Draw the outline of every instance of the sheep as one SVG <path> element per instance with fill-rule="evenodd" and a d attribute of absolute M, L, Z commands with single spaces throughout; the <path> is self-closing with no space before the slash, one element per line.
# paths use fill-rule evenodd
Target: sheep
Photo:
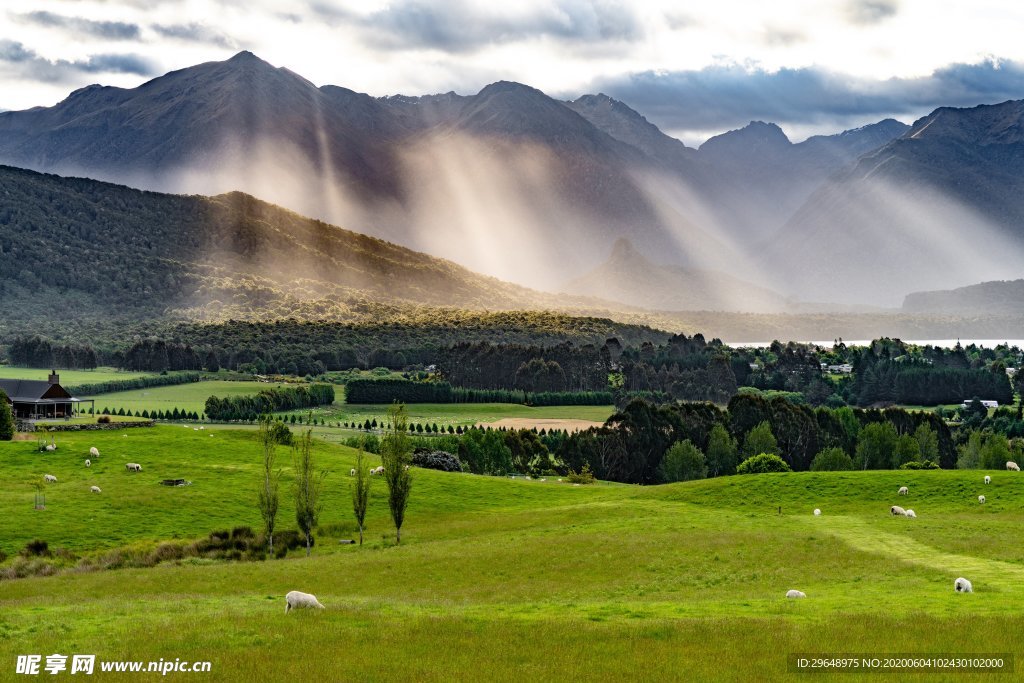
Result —
<path fill-rule="evenodd" d="M 986 497 L 983 495 L 979 495 L 978 498 L 978 500 L 980 504 L 984 504 L 986 501 Z"/>
<path fill-rule="evenodd" d="M 410 467 L 410 465 L 406 464 L 404 467 L 404 471 L 409 471 Z"/>
<path fill-rule="evenodd" d="M 991 483 L 991 477 L 988 475 L 987 474 L 984 478 L 984 482 L 987 486 L 988 485 Z"/>
<path fill-rule="evenodd" d="M 203 426 L 199 426 L 198 429 L 201 430 L 205 430 L 205 427 Z"/>
<path fill-rule="evenodd" d="M 907 486 L 903 486 L 899 488 L 898 493 L 900 495 L 907 495 L 909 494 L 909 490 Z"/>
<path fill-rule="evenodd" d="M 90 456 L 94 457 L 98 457 L 101 455 L 100 454 L 99 450 L 95 447 L 90 447 L 89 452 Z"/>
<path fill-rule="evenodd" d="M 786 598 L 807 598 L 804 592 L 797 590 L 792 589 L 786 592 Z"/>
<path fill-rule="evenodd" d="M 891 515 L 896 516 L 905 516 L 905 511 L 902 507 L 898 506 L 891 506 L 890 511 Z"/>
<path fill-rule="evenodd" d="M 45 474 L 44 477 L 44 481 L 48 483 L 55 483 L 58 481 L 57 480 L 56 476 L 49 474 Z"/>
<path fill-rule="evenodd" d="M 49 452 L 52 452 L 56 450 L 56 446 L 53 444 L 49 444 L 45 446 L 45 450 Z"/>
<path fill-rule="evenodd" d="M 321 604 L 314 595 L 298 591 L 290 591 L 285 595 L 286 603 L 286 615 L 291 609 L 310 608 L 314 608 L 325 609 L 324 605 Z"/>
<path fill-rule="evenodd" d="M 142 472 L 142 466 L 137 463 L 126 463 L 125 467 L 127 471 Z"/>
<path fill-rule="evenodd" d="M 355 468 L 351 468 L 350 471 L 349 476 L 355 476 L 356 472 Z"/>
<path fill-rule="evenodd" d="M 1017 463 L 1013 461 L 1007 461 L 1006 466 L 1007 471 L 1018 471 L 1019 473 L 1020 469 Z"/>
<path fill-rule="evenodd" d="M 84 463 L 85 467 L 89 468 L 90 466 L 91 468 L 91 461 L 90 459 L 86 459 Z"/>
<path fill-rule="evenodd" d="M 965 578 L 960 577 L 955 580 L 954 585 L 955 592 L 972 593 L 973 591 L 973 587 L 971 582 Z"/>
<path fill-rule="evenodd" d="M 916 518 L 916 513 L 911 509 L 907 509 L 905 512 L 905 516 L 909 518 Z"/>
<path fill-rule="evenodd" d="M 93 493 L 100 493 L 102 492 L 100 488 L 100 487 L 94 485 L 90 487 L 90 491 Z"/>
<path fill-rule="evenodd" d="M 821 510 L 817 508 L 813 510 L 813 515 L 816 516 L 820 516 L 821 514 Z"/>

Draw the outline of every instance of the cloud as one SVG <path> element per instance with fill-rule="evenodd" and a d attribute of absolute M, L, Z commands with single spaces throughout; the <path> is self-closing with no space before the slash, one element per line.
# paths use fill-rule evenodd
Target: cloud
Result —
<path fill-rule="evenodd" d="M 205 25 L 195 22 L 187 24 L 155 24 L 150 27 L 162 37 L 175 39 L 183 41 L 209 44 L 232 49 L 237 48 L 237 43 L 229 37 Z"/>
<path fill-rule="evenodd" d="M 855 24 L 869 25 L 876 24 L 896 15 L 898 11 L 898 4 L 896 0 L 850 0 L 847 6 L 847 17 Z"/>
<path fill-rule="evenodd" d="M 115 21 L 97 21 L 79 17 L 68 16 L 45 11 L 35 11 L 27 13 L 14 15 L 17 20 L 26 23 L 30 23 L 45 27 L 63 29 L 76 34 L 84 34 L 110 40 L 133 40 L 139 37 L 139 28 L 137 24 Z"/>
<path fill-rule="evenodd" d="M 25 47 L 22 43 L 0 38 L 0 66 L 5 65 L 18 77 L 25 80 L 58 83 L 73 81 L 76 74 L 87 73 L 114 73 L 147 76 L 156 74 L 156 67 L 147 59 L 139 55 L 131 54 L 96 54 L 81 60 L 50 60 L 40 56 L 34 51 Z"/>
<path fill-rule="evenodd" d="M 1024 93 L 1024 62 L 989 60 L 976 64 L 951 64 L 921 78 L 861 79 L 819 68 L 782 69 L 772 72 L 741 65 L 721 65 L 693 71 L 660 72 L 650 71 L 595 81 L 590 84 L 590 92 L 601 91 L 625 102 L 665 130 L 718 130 L 741 126 L 752 120 L 764 120 L 784 124 L 816 124 L 860 118 L 917 115 L 941 106 L 968 106 L 1020 98 Z"/>
<path fill-rule="evenodd" d="M 366 40 L 369 44 L 387 49 L 428 48 L 453 53 L 470 52 L 487 45 L 504 44 L 546 38 L 572 43 L 640 40 L 643 32 L 639 21 L 628 4 L 609 0 L 561 0 L 551 3 L 541 3 L 513 13 L 504 9 L 515 5 L 475 5 L 462 0 L 435 4 L 424 0 L 407 0 L 391 3 L 384 9 L 364 15 L 358 14 L 324 0 L 315 0 L 308 6 L 319 18 L 333 24 L 353 24 L 366 31 Z"/>

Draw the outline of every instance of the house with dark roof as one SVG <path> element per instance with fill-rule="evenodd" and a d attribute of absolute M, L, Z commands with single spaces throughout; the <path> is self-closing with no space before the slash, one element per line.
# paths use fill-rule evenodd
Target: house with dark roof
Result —
<path fill-rule="evenodd" d="M 52 370 L 47 381 L 0 378 L 0 388 L 7 396 L 15 418 L 25 419 L 70 417 L 82 411 L 81 404 L 94 402 L 92 400 L 75 398 L 59 384 L 59 375 Z"/>

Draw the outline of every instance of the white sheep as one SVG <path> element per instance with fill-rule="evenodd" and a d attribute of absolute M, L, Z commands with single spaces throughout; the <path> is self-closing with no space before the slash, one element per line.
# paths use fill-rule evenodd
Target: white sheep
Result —
<path fill-rule="evenodd" d="M 1006 466 L 1007 471 L 1018 471 L 1019 473 L 1020 469 L 1017 463 L 1013 461 L 1007 461 Z"/>
<path fill-rule="evenodd" d="M 409 471 L 410 467 L 410 465 L 406 464 L 404 467 L 404 471 Z"/>
<path fill-rule="evenodd" d="M 56 450 L 56 446 L 53 444 L 49 444 L 45 446 L 45 450 L 49 452 L 52 452 Z"/>
<path fill-rule="evenodd" d="M 44 477 L 44 481 L 48 483 L 55 483 L 58 481 L 57 480 L 56 476 L 49 474 L 45 474 Z"/>
<path fill-rule="evenodd" d="M 324 605 L 321 604 L 314 595 L 298 591 L 290 591 L 285 595 L 286 603 L 286 615 L 291 609 L 310 608 L 314 608 L 325 609 Z"/>
<path fill-rule="evenodd" d="M 973 593 L 973 587 L 971 582 L 965 578 L 960 577 L 955 580 L 954 584 L 954 588 L 956 592 Z"/>
<path fill-rule="evenodd" d="M 355 476 L 356 472 L 355 468 L 351 468 L 350 471 L 349 476 Z"/>
<path fill-rule="evenodd" d="M 911 509 L 907 509 L 904 514 L 905 517 L 912 518 L 916 518 L 916 513 Z"/>
<path fill-rule="evenodd" d="M 991 477 L 988 475 L 987 474 L 984 478 L 984 483 L 987 485 L 991 483 Z"/>
<path fill-rule="evenodd" d="M 978 498 L 978 500 L 980 504 L 984 504 L 986 501 L 986 499 L 984 495 L 979 495 Z"/>
<path fill-rule="evenodd" d="M 126 463 L 125 467 L 127 471 L 142 472 L 142 466 L 137 463 Z"/>
<path fill-rule="evenodd" d="M 102 492 L 100 488 L 100 487 L 94 485 L 90 487 L 90 491 L 93 493 L 100 493 Z"/>
<path fill-rule="evenodd" d="M 901 495 L 907 495 L 909 494 L 909 490 L 907 486 L 903 486 L 898 489 L 898 494 Z"/>
<path fill-rule="evenodd" d="M 792 589 L 786 592 L 786 598 L 806 598 L 805 593 L 798 590 Z"/>
<path fill-rule="evenodd" d="M 379 467 L 375 468 L 375 473 L 378 475 L 383 475 L 384 473 L 384 467 L 382 466 L 377 466 Z"/>
<path fill-rule="evenodd" d="M 896 516 L 905 516 L 905 511 L 903 507 L 897 506 L 891 506 L 890 511 L 891 515 Z"/>
<path fill-rule="evenodd" d="M 813 511 L 813 515 L 816 516 L 820 516 L 821 514 L 821 510 L 817 508 L 816 507 Z"/>
<path fill-rule="evenodd" d="M 91 461 L 90 459 L 86 459 L 84 463 L 85 467 L 89 468 L 90 466 L 91 468 Z"/>
<path fill-rule="evenodd" d="M 205 430 L 205 427 L 203 426 L 199 426 L 198 430 Z"/>
<path fill-rule="evenodd" d="M 99 450 L 95 447 L 90 447 L 89 452 L 90 456 L 94 457 L 98 457 L 101 455 L 100 454 Z"/>

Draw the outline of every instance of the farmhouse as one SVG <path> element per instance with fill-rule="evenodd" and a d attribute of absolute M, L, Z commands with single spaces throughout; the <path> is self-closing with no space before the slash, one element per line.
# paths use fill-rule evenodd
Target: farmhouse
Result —
<path fill-rule="evenodd" d="M 992 400 L 980 400 L 979 402 L 986 408 L 990 408 L 994 409 L 999 407 L 998 401 Z M 961 408 L 965 409 L 969 408 L 972 402 L 971 400 L 966 400 L 961 403 Z"/>
<path fill-rule="evenodd" d="M 7 396 L 15 418 L 25 419 L 70 417 L 81 411 L 80 404 L 94 402 L 90 399 L 77 399 L 59 384 L 59 375 L 52 370 L 47 381 L 33 380 L 7 379 L 0 378 L 0 387 Z"/>

